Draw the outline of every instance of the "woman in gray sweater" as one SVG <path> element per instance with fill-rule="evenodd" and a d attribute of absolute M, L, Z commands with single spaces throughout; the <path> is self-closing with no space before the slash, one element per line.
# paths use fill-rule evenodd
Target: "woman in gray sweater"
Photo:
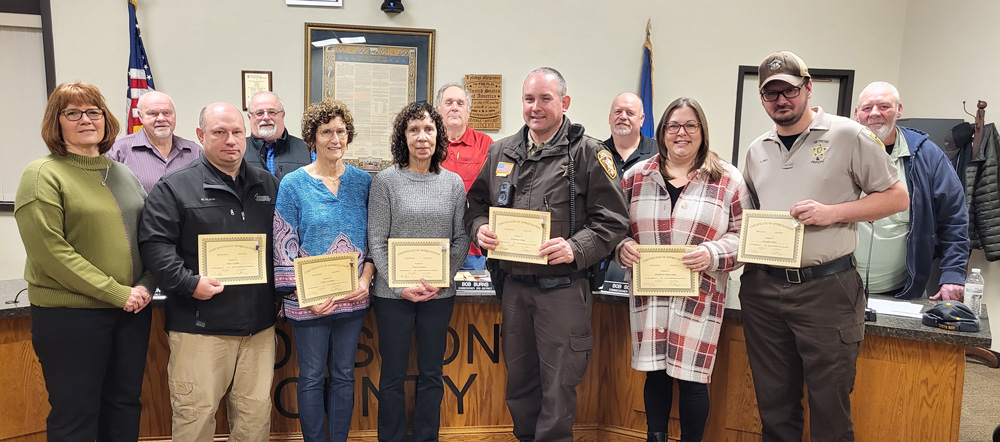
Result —
<path fill-rule="evenodd" d="M 441 168 L 439 163 L 446 158 L 448 142 L 441 117 L 430 104 L 415 102 L 403 108 L 393 123 L 392 151 L 394 164 L 376 175 L 372 181 L 369 198 L 369 249 L 376 268 L 372 304 L 376 315 L 381 366 L 379 389 L 378 436 L 379 441 L 405 441 L 407 430 L 403 385 L 408 363 L 411 338 L 415 328 L 417 341 L 418 378 L 412 437 L 413 442 L 437 441 L 440 422 L 440 406 L 443 395 L 442 363 L 447 341 L 447 332 L 454 304 L 455 286 L 435 287 L 422 280 L 420 285 L 402 288 L 390 288 L 388 284 L 388 238 L 450 238 L 450 280 L 464 262 L 470 241 L 464 229 L 463 220 L 466 204 L 464 185 L 459 175 Z"/>

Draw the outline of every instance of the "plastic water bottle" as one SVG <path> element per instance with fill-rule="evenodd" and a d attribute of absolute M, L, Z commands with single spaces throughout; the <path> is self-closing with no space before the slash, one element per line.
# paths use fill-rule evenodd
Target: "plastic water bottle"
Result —
<path fill-rule="evenodd" d="M 984 279 L 979 268 L 973 268 L 965 283 L 965 297 L 968 301 L 967 306 L 978 316 L 980 316 L 982 312 L 982 300 L 984 292 Z"/>

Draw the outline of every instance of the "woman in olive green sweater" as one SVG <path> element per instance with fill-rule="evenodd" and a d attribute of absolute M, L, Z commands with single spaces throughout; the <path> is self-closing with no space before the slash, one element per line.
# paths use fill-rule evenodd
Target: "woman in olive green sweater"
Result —
<path fill-rule="evenodd" d="M 27 256 L 25 271 L 31 308 L 32 344 L 41 364 L 51 408 L 47 421 L 48 441 L 135 441 L 138 437 L 142 380 L 150 329 L 150 308 L 145 310 L 155 286 L 139 255 L 136 234 L 145 194 L 137 179 L 125 166 L 105 158 L 119 130 L 119 124 L 108 109 L 98 88 L 84 82 L 59 85 L 49 98 L 42 126 L 42 136 L 51 154 L 29 164 L 22 175 L 15 199 L 15 217 Z"/>

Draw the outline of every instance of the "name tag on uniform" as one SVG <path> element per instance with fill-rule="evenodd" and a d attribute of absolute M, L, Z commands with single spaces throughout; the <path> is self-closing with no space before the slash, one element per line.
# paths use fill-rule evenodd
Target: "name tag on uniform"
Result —
<path fill-rule="evenodd" d="M 512 172 L 514 163 L 504 162 L 499 162 L 496 169 L 495 175 L 498 177 L 506 177 Z"/>

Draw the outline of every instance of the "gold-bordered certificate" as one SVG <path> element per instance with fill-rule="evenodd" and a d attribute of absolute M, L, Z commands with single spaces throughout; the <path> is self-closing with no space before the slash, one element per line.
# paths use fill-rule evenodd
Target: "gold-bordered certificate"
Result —
<path fill-rule="evenodd" d="M 804 225 L 784 211 L 744 210 L 742 216 L 741 232 L 737 258 L 739 262 L 763 264 L 795 268 L 801 267 L 802 248 L 804 232 Z"/>
<path fill-rule="evenodd" d="M 203 234 L 198 236 L 198 249 L 199 275 L 213 278 L 225 285 L 241 285 L 267 283 L 268 279 L 266 261 L 266 246 L 267 238 L 266 234 Z"/>
<path fill-rule="evenodd" d="M 425 239 L 421 238 L 389 238 L 388 243 L 388 286 L 393 287 L 408 287 L 421 285 L 421 277 L 430 285 L 436 287 L 448 287 L 450 283 L 450 240 L 442 238 Z"/>
<path fill-rule="evenodd" d="M 634 295 L 643 296 L 698 296 L 700 272 L 693 271 L 684 266 L 682 259 L 683 255 L 695 250 L 695 246 L 685 245 L 635 245 L 641 257 L 638 263 L 633 265 L 632 286 Z"/>
<path fill-rule="evenodd" d="M 490 257 L 496 259 L 544 265 L 548 263 L 548 256 L 538 256 L 540 245 L 550 239 L 551 223 L 551 214 L 547 212 L 505 208 L 491 207 L 489 211 L 489 228 L 497 235 L 498 244 L 495 250 L 489 252 Z"/>
<path fill-rule="evenodd" d="M 298 301 L 300 308 L 323 303 L 332 296 L 336 300 L 342 299 L 358 288 L 357 257 L 357 253 L 338 253 L 334 254 L 295 258 L 294 265 Z"/>

